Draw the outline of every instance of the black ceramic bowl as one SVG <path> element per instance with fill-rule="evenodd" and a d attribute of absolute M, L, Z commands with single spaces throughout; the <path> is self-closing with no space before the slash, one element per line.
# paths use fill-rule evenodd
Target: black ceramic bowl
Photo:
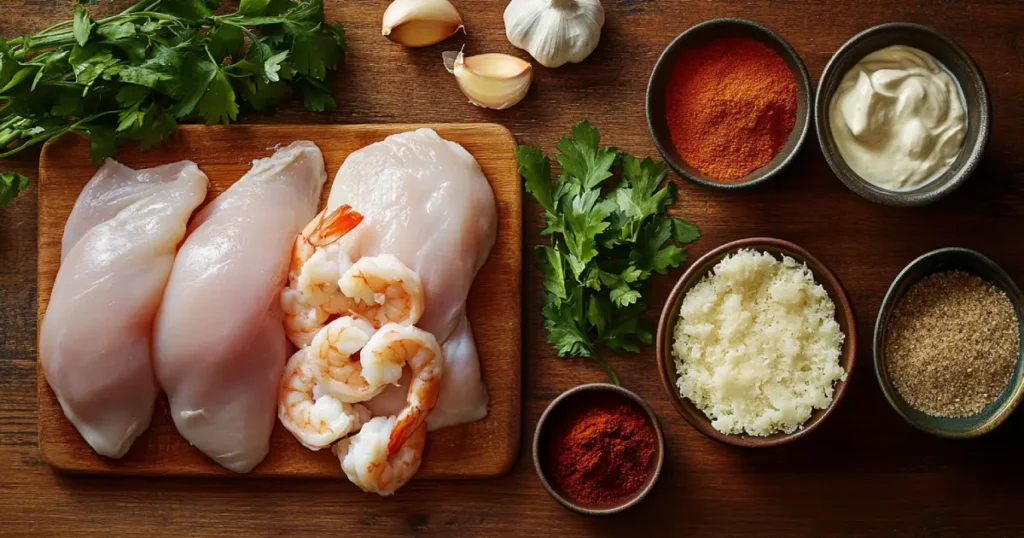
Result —
<path fill-rule="evenodd" d="M 968 53 L 954 41 L 926 26 L 908 23 L 890 23 L 873 27 L 854 36 L 839 49 L 827 64 L 819 84 L 816 98 L 815 121 L 821 148 L 827 162 L 839 179 L 851 190 L 872 202 L 895 206 L 919 206 L 931 203 L 947 195 L 964 183 L 977 166 L 987 143 L 991 127 L 991 109 L 988 89 L 981 71 Z M 861 178 L 845 163 L 835 143 L 830 126 L 830 109 L 834 94 L 845 74 L 866 55 L 889 46 L 898 44 L 913 47 L 931 54 L 952 74 L 960 86 L 966 102 L 967 130 L 960 154 L 944 174 L 917 189 L 908 191 L 890 191 L 879 188 Z"/>
<path fill-rule="evenodd" d="M 806 69 L 799 56 L 790 45 L 772 30 L 754 21 L 738 18 L 720 18 L 703 22 L 688 29 L 672 41 L 662 53 L 654 68 L 648 85 L 646 99 L 646 112 L 649 128 L 658 150 L 669 165 L 682 177 L 695 183 L 716 189 L 729 190 L 746 188 L 765 182 L 774 177 L 791 162 L 806 138 L 810 127 L 812 108 L 812 88 Z M 730 37 L 748 38 L 761 42 L 777 53 L 791 70 L 797 87 L 797 105 L 795 125 L 786 143 L 770 162 L 737 181 L 723 182 L 716 181 L 688 164 L 682 159 L 671 140 L 665 112 L 665 93 L 674 66 L 681 53 L 691 48 L 700 47 L 713 40 Z"/>

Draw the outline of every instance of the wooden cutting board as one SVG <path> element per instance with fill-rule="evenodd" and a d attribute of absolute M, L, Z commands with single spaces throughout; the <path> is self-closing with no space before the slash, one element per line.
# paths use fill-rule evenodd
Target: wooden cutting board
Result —
<path fill-rule="evenodd" d="M 444 138 L 461 144 L 475 156 L 492 186 L 497 202 L 499 226 L 496 245 L 472 286 L 467 307 L 490 396 L 488 417 L 478 422 L 430 433 L 423 464 L 416 478 L 478 478 L 499 476 L 509 471 L 517 455 L 520 440 L 521 358 L 522 200 L 512 133 L 496 124 L 443 124 L 435 125 L 324 125 L 182 126 L 173 144 L 146 152 L 125 148 L 118 160 L 137 170 L 184 159 L 194 160 L 210 178 L 209 202 L 247 172 L 252 160 L 270 155 L 275 147 L 301 139 L 313 141 L 323 150 L 330 182 L 345 159 L 351 152 L 396 133 L 420 127 L 431 127 Z M 177 434 L 170 417 L 165 399 L 159 400 L 152 424 L 120 461 L 97 456 L 67 421 L 41 370 L 37 367 L 39 414 L 39 444 L 44 461 L 65 472 L 140 475 L 239 476 L 220 467 Z M 80 192 L 95 172 L 88 159 L 88 140 L 70 135 L 45 147 L 40 160 L 38 226 L 38 315 L 40 327 L 59 266 L 62 230 Z M 342 477 L 338 462 L 328 449 L 314 453 L 304 448 L 277 422 L 268 457 L 247 476 L 306 477 Z M 330 188 L 325 188 L 322 202 L 326 203 Z"/>

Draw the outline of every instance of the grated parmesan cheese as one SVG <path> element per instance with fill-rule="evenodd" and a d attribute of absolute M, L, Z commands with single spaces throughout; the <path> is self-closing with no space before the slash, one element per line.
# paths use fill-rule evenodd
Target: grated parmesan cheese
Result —
<path fill-rule="evenodd" d="M 780 261 L 768 253 L 743 249 L 721 260 L 706 277 L 689 291 L 682 302 L 673 348 L 680 392 L 707 415 L 714 428 L 722 433 L 764 436 L 779 432 L 793 433 L 809 419 L 813 410 L 826 408 L 832 403 L 834 383 L 847 377 L 839 362 L 844 335 L 835 319 L 835 305 L 823 287 L 817 283 L 808 267 L 787 256 Z"/>

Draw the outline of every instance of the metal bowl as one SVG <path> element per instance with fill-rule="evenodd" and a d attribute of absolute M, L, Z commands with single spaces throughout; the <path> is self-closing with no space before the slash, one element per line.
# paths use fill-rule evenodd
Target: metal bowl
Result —
<path fill-rule="evenodd" d="M 532 450 L 535 469 L 545 490 L 558 502 L 568 509 L 584 515 L 596 516 L 609 515 L 621 512 L 636 505 L 650 492 L 660 475 L 665 457 L 665 443 L 662 429 L 656 415 L 649 405 L 633 392 L 615 385 L 603 383 L 595 383 L 578 386 L 563 393 L 550 403 L 541 416 L 535 431 Z M 578 396 L 604 392 L 610 398 L 616 397 L 632 401 L 645 411 L 656 433 L 655 463 L 643 485 L 634 494 L 612 505 L 580 503 L 574 501 L 562 492 L 553 481 L 548 479 L 548 471 L 544 457 L 547 438 L 546 427 L 554 413 L 568 402 Z"/>
<path fill-rule="evenodd" d="M 807 137 L 811 122 L 813 90 L 805 67 L 798 54 L 784 39 L 767 27 L 751 20 L 739 18 L 720 18 L 706 21 L 689 28 L 673 40 L 663 51 L 652 72 L 646 95 L 646 113 L 650 132 L 661 155 L 677 174 L 694 183 L 715 189 L 728 190 L 742 189 L 763 183 L 775 177 L 792 161 Z M 672 71 L 680 55 L 686 50 L 701 46 L 713 40 L 728 37 L 739 37 L 752 39 L 761 42 L 777 53 L 791 70 L 797 87 L 797 100 L 796 121 L 787 141 L 771 161 L 738 181 L 732 182 L 718 182 L 686 163 L 672 143 L 665 111 L 665 94 Z"/>
<path fill-rule="evenodd" d="M 694 262 L 676 284 L 663 309 L 657 332 L 656 352 L 659 373 L 664 388 L 673 404 L 682 417 L 701 433 L 723 443 L 741 447 L 758 448 L 775 446 L 791 442 L 807 435 L 817 428 L 830 415 L 844 395 L 851 378 L 856 359 L 857 341 L 856 321 L 851 304 L 841 283 L 827 267 L 802 248 L 790 242 L 772 238 L 748 238 L 725 244 L 713 250 Z M 835 383 L 832 403 L 827 408 L 815 410 L 801 428 L 789 434 L 779 433 L 763 437 L 746 435 L 727 435 L 715 429 L 706 415 L 691 402 L 680 394 L 676 382 L 678 378 L 672 348 L 674 332 L 678 321 L 680 306 L 687 293 L 710 272 L 717 263 L 727 256 L 745 248 L 769 253 L 775 256 L 784 255 L 806 264 L 813 274 L 815 281 L 823 286 L 836 307 L 836 320 L 845 336 L 839 362 L 848 377 Z"/>
<path fill-rule="evenodd" d="M 996 399 L 976 415 L 955 418 L 935 417 L 914 409 L 902 398 L 889 377 L 884 355 L 885 343 L 890 316 L 897 303 L 913 285 L 930 274 L 951 270 L 961 270 L 978 276 L 1002 289 L 1012 302 L 1020 324 L 1021 338 L 1024 342 L 1024 295 L 1007 273 L 994 262 L 976 251 L 963 248 L 942 248 L 927 253 L 919 257 L 906 266 L 895 279 L 886 294 L 876 321 L 873 343 L 874 362 L 877 379 L 886 398 L 899 415 L 910 424 L 922 431 L 946 438 L 968 438 L 981 436 L 993 430 L 1005 420 L 1019 404 L 1024 394 L 1024 361 L 1019 357 L 1013 374 L 1008 385 Z M 1020 354 L 1024 358 L 1024 346 Z"/>
<path fill-rule="evenodd" d="M 845 43 L 833 56 L 825 68 L 818 87 L 815 112 L 815 121 L 820 145 L 825 158 L 835 174 L 849 189 L 872 202 L 894 206 L 919 206 L 929 204 L 946 196 L 963 184 L 976 168 L 987 144 L 991 127 L 991 108 L 988 89 L 981 71 L 968 53 L 951 39 L 926 26 L 907 23 L 890 23 L 873 27 L 858 34 Z M 960 86 L 966 102 L 967 130 L 961 152 L 949 169 L 929 183 L 911 191 L 893 191 L 882 189 L 861 178 L 844 161 L 833 138 L 829 119 L 832 99 L 844 75 L 866 55 L 886 47 L 899 44 L 917 48 L 934 56 L 953 76 Z"/>

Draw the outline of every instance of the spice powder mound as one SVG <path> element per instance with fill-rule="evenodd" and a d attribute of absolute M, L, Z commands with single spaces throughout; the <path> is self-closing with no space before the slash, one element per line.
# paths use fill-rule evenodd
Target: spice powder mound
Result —
<path fill-rule="evenodd" d="M 1020 344 L 1018 319 L 1013 304 L 1002 290 L 974 275 L 960 271 L 948 271 L 927 276 L 911 287 L 896 306 L 890 318 L 885 345 L 885 360 L 889 375 L 898 392 L 910 406 L 929 415 L 941 417 L 961 417 L 973 415 L 995 400 L 1008 384 L 1019 356 Z"/>
<path fill-rule="evenodd" d="M 671 139 L 683 160 L 716 181 L 729 182 L 739 180 L 770 162 L 785 144 L 796 122 L 797 86 L 791 70 L 777 53 L 761 42 L 746 38 L 720 38 L 700 47 L 683 52 L 674 67 L 666 90 L 665 109 Z"/>
<path fill-rule="evenodd" d="M 550 427 L 546 453 L 549 475 L 559 489 L 576 502 L 599 504 L 612 504 L 628 497 L 641 488 L 651 471 L 655 460 L 657 437 L 649 418 L 639 405 L 618 396 L 581 395 L 573 401 L 567 402 L 565 408 L 558 414 Z"/>

